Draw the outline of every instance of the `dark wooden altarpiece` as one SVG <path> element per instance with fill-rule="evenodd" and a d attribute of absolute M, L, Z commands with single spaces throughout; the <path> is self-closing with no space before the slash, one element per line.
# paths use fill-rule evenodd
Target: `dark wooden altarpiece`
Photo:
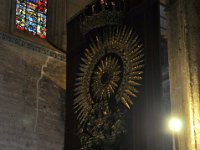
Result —
<path fill-rule="evenodd" d="M 134 101 L 134 105 L 132 109 L 126 119 L 126 127 L 129 133 L 123 136 L 118 147 L 112 150 L 164 150 L 163 145 L 163 137 L 165 136 L 163 132 L 162 106 L 161 99 L 162 98 L 161 91 L 161 73 L 159 39 L 160 39 L 159 22 L 159 1 L 155 0 L 134 0 L 136 1 L 129 0 L 127 2 L 125 24 L 132 27 L 137 31 L 141 38 L 144 43 L 145 65 L 145 70 L 144 77 L 138 98 Z M 78 135 L 77 126 L 77 122 L 73 112 L 73 91 L 75 79 L 81 57 L 85 48 L 88 44 L 86 39 L 81 35 L 79 26 L 79 17 L 76 17 L 68 23 L 67 28 L 68 33 L 67 35 L 68 39 L 67 54 L 67 91 L 66 114 L 66 123 L 65 150 L 79 150 L 80 146 Z"/>

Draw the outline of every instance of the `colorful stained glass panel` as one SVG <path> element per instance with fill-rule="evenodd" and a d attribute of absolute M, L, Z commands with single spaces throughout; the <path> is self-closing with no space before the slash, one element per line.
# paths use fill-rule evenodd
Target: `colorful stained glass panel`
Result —
<path fill-rule="evenodd" d="M 37 7 L 37 5 L 30 2 L 27 2 L 27 9 L 31 9 L 35 11 L 36 11 Z"/>
<path fill-rule="evenodd" d="M 47 19 L 46 21 L 46 15 L 39 13 L 38 14 L 38 25 L 45 27 L 46 27 L 46 23 Z"/>
<path fill-rule="evenodd" d="M 46 33 L 47 11 L 47 0 L 17 0 L 16 11 L 16 28 L 23 31 L 25 30 L 31 32 L 32 34 L 40 36 L 42 38 L 46 38 Z"/>
<path fill-rule="evenodd" d="M 24 5 L 18 4 L 17 3 L 16 10 L 16 26 L 18 30 L 22 30 L 23 31 L 24 30 L 25 22 L 25 17 L 26 7 Z"/>
<path fill-rule="evenodd" d="M 18 5 L 19 4 L 24 5 L 26 4 L 26 0 L 17 0 Z"/>
<path fill-rule="evenodd" d="M 37 24 L 33 22 L 29 21 L 26 21 L 25 30 L 26 30 L 34 34 L 35 36 L 37 33 L 37 29 L 36 31 Z"/>
<path fill-rule="evenodd" d="M 38 8 L 37 7 L 38 11 L 39 12 L 46 14 L 47 12 L 47 1 L 42 0 L 38 0 L 37 4 Z"/>
<path fill-rule="evenodd" d="M 37 0 L 27 0 L 27 2 L 32 2 L 30 3 L 36 4 Z"/>

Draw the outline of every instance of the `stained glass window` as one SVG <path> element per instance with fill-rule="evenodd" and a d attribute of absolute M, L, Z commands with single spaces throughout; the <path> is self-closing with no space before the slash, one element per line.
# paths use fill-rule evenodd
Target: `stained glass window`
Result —
<path fill-rule="evenodd" d="M 16 28 L 19 30 L 24 31 L 28 31 L 35 35 L 37 35 L 41 37 L 42 38 L 46 38 L 46 31 L 47 13 L 47 0 L 17 0 L 16 9 Z"/>

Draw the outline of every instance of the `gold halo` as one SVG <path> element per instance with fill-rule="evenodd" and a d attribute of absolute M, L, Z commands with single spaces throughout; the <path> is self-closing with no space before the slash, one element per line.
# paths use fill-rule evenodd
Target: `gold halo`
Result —
<path fill-rule="evenodd" d="M 139 38 L 133 30 L 125 27 L 114 27 L 108 29 L 104 31 L 102 36 L 96 36 L 96 40 L 91 42 L 88 49 L 85 49 L 84 55 L 85 56 L 81 58 L 82 62 L 79 67 L 80 71 L 76 80 L 74 92 L 75 92 L 74 107 L 75 111 L 78 115 L 78 119 L 81 125 L 86 122 L 88 114 L 91 112 L 93 104 L 95 100 L 94 99 L 104 100 L 109 98 L 111 94 L 115 94 L 115 98 L 118 103 L 120 102 L 128 109 L 130 109 L 130 105 L 133 105 L 132 98 L 137 96 L 138 91 L 135 87 L 141 84 L 138 81 L 142 79 L 143 57 L 143 46 Z M 111 76 L 106 84 L 102 84 L 101 79 L 106 71 Z M 124 70 L 120 70 L 120 65 L 115 57 L 109 56 L 109 54 L 114 54 L 121 58 L 121 64 Z M 120 84 L 117 82 L 120 80 L 120 76 L 119 74 L 123 71 Z M 92 96 L 91 92 L 96 93 Z M 116 93 L 116 89 L 118 89 Z M 106 58 L 103 60 L 101 59 Z"/>
<path fill-rule="evenodd" d="M 120 79 L 120 73 L 122 72 L 120 69 L 120 65 L 118 64 L 118 60 L 112 57 L 113 56 L 110 56 L 106 57 L 104 58 L 106 59 L 100 60 L 100 62 L 94 70 L 94 75 L 92 75 L 91 80 L 92 80 L 91 85 L 92 93 L 94 93 L 94 98 L 96 98 L 99 100 L 105 99 L 109 99 L 115 92 L 116 88 L 117 88 L 120 86 L 117 84 Z"/>

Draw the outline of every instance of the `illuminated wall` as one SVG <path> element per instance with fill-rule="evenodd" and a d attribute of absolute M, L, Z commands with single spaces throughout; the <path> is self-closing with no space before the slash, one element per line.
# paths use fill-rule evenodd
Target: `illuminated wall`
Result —
<path fill-rule="evenodd" d="M 200 45 L 200 19 L 200 8 L 199 10 L 200 1 L 192 0 L 188 1 L 182 0 L 178 0 L 169 6 L 168 13 L 168 27 L 169 27 L 168 31 L 169 60 L 170 90 L 172 109 L 172 114 L 177 116 L 183 120 L 184 124 L 184 129 L 179 133 L 176 136 L 177 141 L 176 146 L 176 150 L 200 150 L 200 94 L 200 53 L 199 49 Z"/>

